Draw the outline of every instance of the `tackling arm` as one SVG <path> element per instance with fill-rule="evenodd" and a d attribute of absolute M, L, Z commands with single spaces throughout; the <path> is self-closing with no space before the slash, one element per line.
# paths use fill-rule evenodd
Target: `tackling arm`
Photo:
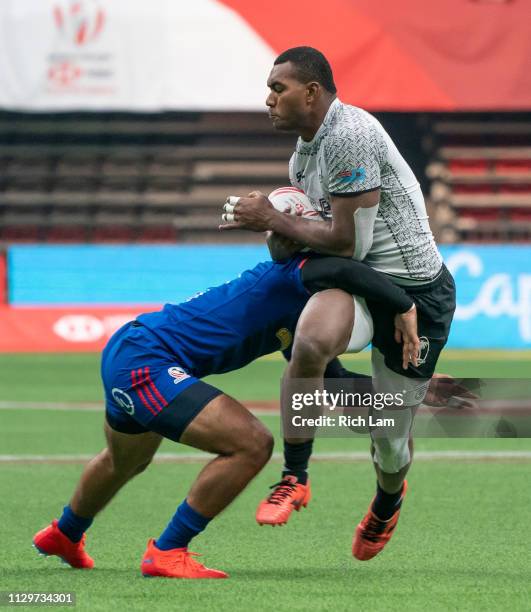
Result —
<path fill-rule="evenodd" d="M 311 257 L 303 266 L 301 272 L 301 279 L 306 288 L 312 293 L 333 288 L 338 288 L 357 296 L 387 303 L 395 313 L 405 313 L 413 307 L 414 303 L 410 296 L 401 288 L 396 285 L 383 274 L 374 270 L 365 264 L 351 259 L 336 257 Z"/>

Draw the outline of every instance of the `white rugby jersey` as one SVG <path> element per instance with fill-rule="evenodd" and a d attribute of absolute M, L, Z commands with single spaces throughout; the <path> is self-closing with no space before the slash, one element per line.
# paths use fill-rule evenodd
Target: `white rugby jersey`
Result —
<path fill-rule="evenodd" d="M 363 109 L 344 104 L 336 98 L 332 103 L 321 126 L 311 141 L 306 142 L 299 138 L 289 165 L 290 178 L 292 185 L 303 190 L 318 213 L 324 218 L 331 218 L 330 196 L 344 196 L 381 188 L 379 206 L 367 209 L 358 209 L 355 216 L 356 236 L 355 259 L 362 259 L 372 267 L 382 272 L 415 284 L 432 279 L 440 271 L 442 260 L 430 229 L 424 200 L 418 181 L 389 136 L 379 122 Z M 374 219 L 372 244 L 369 236 Z"/>

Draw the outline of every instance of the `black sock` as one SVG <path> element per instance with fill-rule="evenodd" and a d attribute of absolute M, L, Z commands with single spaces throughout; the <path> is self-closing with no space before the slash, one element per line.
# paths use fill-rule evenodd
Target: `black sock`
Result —
<path fill-rule="evenodd" d="M 344 368 L 338 357 L 329 362 L 327 366 L 324 375 L 324 379 L 328 378 L 335 379 L 342 378 L 357 379 L 370 380 L 373 378 L 371 376 L 350 371 Z"/>
<path fill-rule="evenodd" d="M 400 507 L 402 503 L 402 497 L 403 487 L 396 493 L 388 493 L 383 490 L 377 482 L 377 491 L 371 510 L 380 520 L 385 521 L 389 520 Z"/>
<path fill-rule="evenodd" d="M 312 453 L 313 443 L 313 439 L 299 444 L 292 444 L 284 441 L 284 452 L 285 464 L 282 476 L 293 475 L 297 477 L 299 483 L 306 485 L 308 478 L 307 470 L 309 460 Z"/>

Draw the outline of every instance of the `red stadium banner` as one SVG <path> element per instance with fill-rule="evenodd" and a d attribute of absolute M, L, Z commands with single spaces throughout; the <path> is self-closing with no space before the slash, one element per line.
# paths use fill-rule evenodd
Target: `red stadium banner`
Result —
<path fill-rule="evenodd" d="M 63 308 L 32 308 L 10 307 L 0 305 L 0 352 L 5 353 L 28 352 L 88 352 L 101 351 L 109 338 L 120 326 L 133 319 L 142 312 L 156 310 L 154 306 L 144 307 L 85 308 L 81 307 Z"/>
<path fill-rule="evenodd" d="M 341 100 L 364 108 L 383 111 L 522 110 L 531 108 L 531 81 L 528 68 L 531 46 L 529 0 L 326 0 L 291 1 L 207 0 L 184 2 L 165 0 L 31 0 L 0 1 L 0 108 L 36 110 L 154 110 L 171 109 L 196 110 L 265 110 L 266 80 L 275 57 L 287 48 L 304 44 L 319 48 L 331 60 Z"/>
<path fill-rule="evenodd" d="M 310 45 L 323 51 L 332 65 L 341 101 L 369 109 L 402 111 L 429 110 L 447 111 L 460 110 L 499 110 L 526 109 L 531 107 L 531 81 L 528 62 L 531 55 L 530 3 L 526 0 L 445 0 L 441 3 L 422 0 L 331 0 L 300 3 L 274 0 L 264 3 L 241 0 L 222 0 L 223 4 L 236 10 L 278 54 L 291 46 Z"/>

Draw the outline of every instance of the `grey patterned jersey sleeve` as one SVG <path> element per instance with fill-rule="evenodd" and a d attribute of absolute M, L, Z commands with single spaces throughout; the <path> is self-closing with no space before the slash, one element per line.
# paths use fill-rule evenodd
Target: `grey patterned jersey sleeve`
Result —
<path fill-rule="evenodd" d="M 367 120 L 353 120 L 349 116 L 350 120 L 337 127 L 328 135 L 324 144 L 324 160 L 328 175 L 328 192 L 332 195 L 345 195 L 359 193 L 380 187 L 381 183 L 380 169 L 382 157 L 382 147 L 386 147 L 382 140 L 381 136 Z"/>
<path fill-rule="evenodd" d="M 289 175 L 290 184 L 294 187 L 301 188 L 300 186 L 300 182 L 296 180 L 294 167 L 295 161 L 295 153 L 293 153 L 289 161 L 288 169 Z"/>

